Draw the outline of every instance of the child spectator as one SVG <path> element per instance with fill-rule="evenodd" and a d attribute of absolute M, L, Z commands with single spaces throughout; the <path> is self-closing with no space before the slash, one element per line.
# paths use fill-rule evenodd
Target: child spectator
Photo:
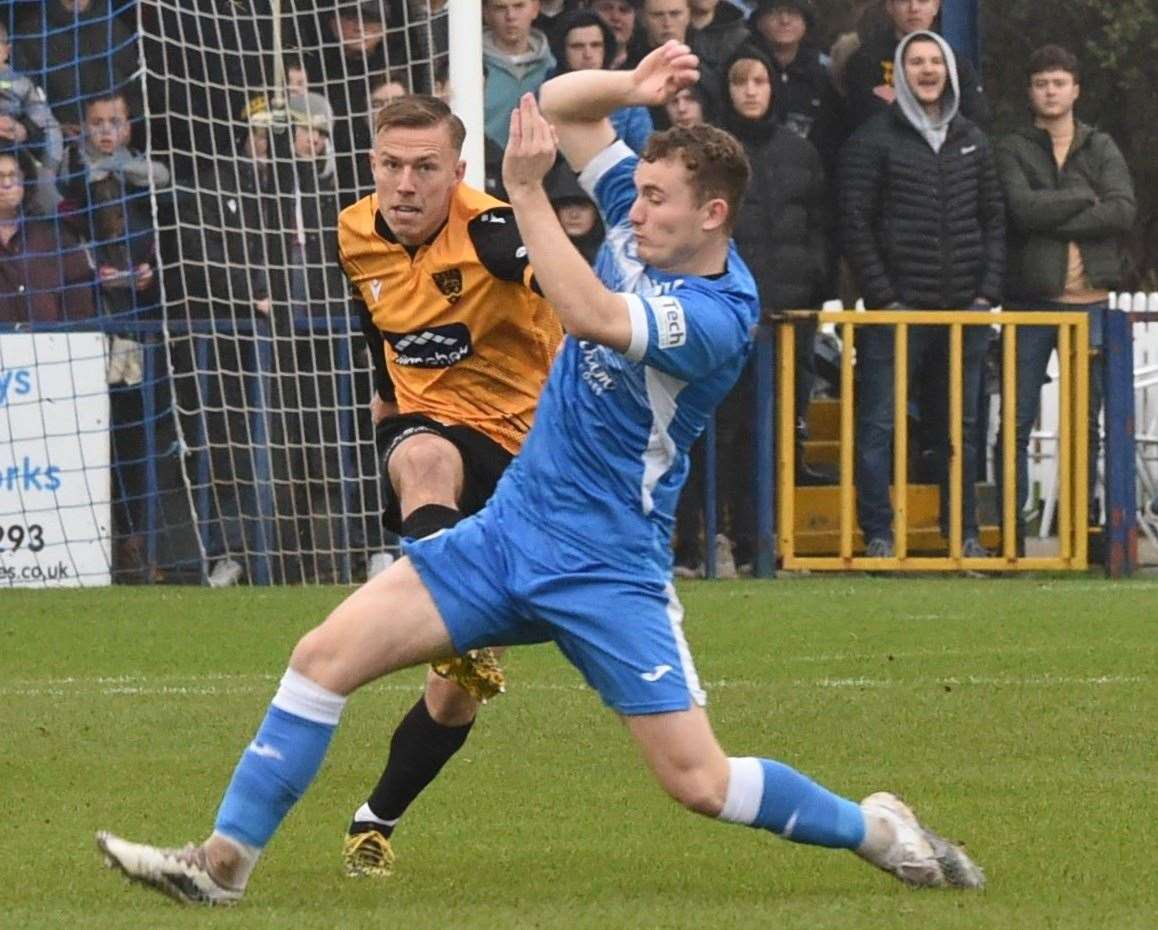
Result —
<path fill-rule="evenodd" d="M 127 322 L 122 333 L 114 335 L 109 374 L 115 504 L 114 511 L 114 581 L 131 583 L 156 579 L 155 568 L 145 560 L 146 462 L 151 452 L 145 441 L 144 419 L 142 338 L 129 321 L 159 307 L 159 291 L 155 279 L 155 233 L 149 188 L 168 188 L 170 171 L 129 147 L 132 125 L 128 99 L 118 90 L 85 101 L 81 137 L 66 148 L 59 181 L 63 198 L 59 211 L 77 234 L 90 241 L 97 266 L 104 312 Z"/>
<path fill-rule="evenodd" d="M 76 217 L 81 233 L 93 243 L 101 282 L 109 296 L 109 309 L 114 312 L 130 311 L 136 302 L 124 290 L 129 287 L 140 293 L 149 290 L 154 280 L 155 230 L 148 196 L 151 184 L 158 189 L 169 186 L 169 170 L 129 147 L 132 125 L 126 96 L 116 91 L 85 102 L 82 138 L 67 149 L 61 169 L 62 215 Z"/>

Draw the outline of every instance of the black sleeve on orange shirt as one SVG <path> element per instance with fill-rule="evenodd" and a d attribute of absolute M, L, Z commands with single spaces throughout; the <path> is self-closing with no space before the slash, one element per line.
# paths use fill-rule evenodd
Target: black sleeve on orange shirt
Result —
<path fill-rule="evenodd" d="M 468 223 L 468 232 L 477 255 L 485 268 L 495 277 L 502 280 L 526 285 L 537 293 L 541 293 L 530 272 L 527 251 L 520 237 L 512 207 L 498 207 L 480 214 Z"/>
<path fill-rule="evenodd" d="M 389 376 L 385 360 L 384 336 L 374 323 L 368 308 L 360 298 L 355 297 L 351 300 L 358 313 L 374 370 L 374 382 L 376 391 L 383 400 L 394 401 L 396 396 L 393 383 Z"/>

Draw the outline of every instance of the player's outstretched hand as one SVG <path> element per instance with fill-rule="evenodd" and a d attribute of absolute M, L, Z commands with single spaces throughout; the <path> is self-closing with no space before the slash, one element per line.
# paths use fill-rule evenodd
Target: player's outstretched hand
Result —
<path fill-rule="evenodd" d="M 698 58 L 687 45 L 671 39 L 645 56 L 633 71 L 633 105 L 660 106 L 667 102 L 676 92 L 697 82 L 700 77 Z"/>
<path fill-rule="evenodd" d="M 517 108 L 512 111 L 508 141 L 504 155 L 502 172 L 504 185 L 509 193 L 516 188 L 527 188 L 540 184 L 555 162 L 557 150 L 557 137 L 554 128 L 543 116 L 533 95 L 529 93 L 523 95 Z"/>

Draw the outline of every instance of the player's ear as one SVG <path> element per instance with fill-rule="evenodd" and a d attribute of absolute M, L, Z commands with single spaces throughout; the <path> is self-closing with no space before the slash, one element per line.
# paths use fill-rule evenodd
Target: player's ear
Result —
<path fill-rule="evenodd" d="M 703 206 L 704 214 L 704 220 L 701 227 L 703 231 L 711 231 L 725 227 L 729 217 L 729 210 L 727 202 L 724 198 L 710 198 Z"/>
<path fill-rule="evenodd" d="M 460 182 L 464 180 L 466 169 L 466 161 L 461 159 L 457 163 L 455 169 L 455 180 Z"/>

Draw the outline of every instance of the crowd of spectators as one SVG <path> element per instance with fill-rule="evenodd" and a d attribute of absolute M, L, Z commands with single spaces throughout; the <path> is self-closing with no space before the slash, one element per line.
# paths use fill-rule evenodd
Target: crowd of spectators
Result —
<path fill-rule="evenodd" d="M 226 322 L 211 351 L 212 396 L 176 401 L 202 417 L 212 443 L 220 528 L 207 546 L 218 565 L 251 548 L 258 507 L 252 462 L 235 449 L 260 440 L 243 412 L 254 400 L 247 375 L 257 364 L 253 332 L 269 332 L 275 376 L 263 401 L 281 413 L 269 442 L 275 485 L 291 497 L 279 511 L 298 515 L 277 527 L 279 550 L 382 546 L 372 520 L 340 541 L 315 515 L 343 512 L 341 434 L 333 412 L 343 401 L 365 410 L 369 397 L 339 398 L 350 356 L 329 324 L 351 313 L 333 236 L 339 209 L 368 192 L 373 112 L 409 90 L 454 96 L 447 80 L 447 3 L 310 3 L 282 16 L 286 57 L 274 63 L 267 2 L 240 0 L 222 17 L 213 3 L 147 6 L 156 35 L 198 35 L 199 51 L 146 41 L 143 58 L 168 78 L 150 88 L 152 158 L 132 146 L 145 139 L 134 33 L 109 0 L 48 0 L 13 6 L 12 31 L 0 30 L 0 323 L 62 321 L 102 315 L 129 321 L 158 311 L 162 269 L 169 315 Z M 553 74 L 589 68 L 629 68 L 669 38 L 687 43 L 701 58 L 701 80 L 661 108 L 626 108 L 612 117 L 619 135 L 638 152 L 652 130 L 711 121 L 739 137 L 753 166 L 753 183 L 736 219 L 735 238 L 768 310 L 819 308 L 827 300 L 862 298 L 868 308 L 985 309 L 999 305 L 1084 307 L 1097 315 L 1122 271 L 1118 240 L 1134 219 L 1129 175 L 1111 139 L 1072 119 L 1073 98 L 1061 119 L 1038 78 L 1069 75 L 1076 89 L 1079 64 L 1060 48 L 1029 64 L 1032 126 L 996 148 L 986 134 L 990 110 L 976 69 L 937 34 L 941 0 L 885 0 L 869 7 L 861 27 L 826 49 L 811 0 L 483 0 L 487 191 L 501 197 L 500 161 L 511 107 Z M 858 340 L 857 473 L 859 520 L 870 554 L 891 555 L 892 333 L 867 327 Z M 753 558 L 751 371 L 719 413 L 723 569 Z M 909 355 L 919 442 L 936 480 L 945 480 L 947 453 L 947 342 L 940 331 L 914 329 Z M 984 457 L 979 438 L 987 328 L 968 328 L 965 357 L 966 554 L 981 554 L 972 486 Z M 549 193 L 568 236 L 593 264 L 604 233 L 598 212 L 562 161 L 549 178 Z M 803 484 L 833 480 L 804 457 L 808 404 L 817 388 L 814 326 L 797 326 L 797 476 Z M 138 483 L 140 392 L 114 389 L 114 447 L 121 485 Z M 1018 405 L 1019 449 L 1025 443 L 1052 342 L 1030 329 Z M 692 575 L 703 561 L 695 479 L 681 509 L 677 564 Z M 140 337 L 129 324 L 115 335 L 128 361 L 113 367 L 121 389 L 141 380 L 131 356 Z M 372 440 L 355 449 L 361 472 L 375 474 Z M 136 537 L 141 517 L 129 507 L 120 519 L 125 538 Z M 358 488 L 360 511 L 372 512 L 373 486 Z M 300 565 L 285 580 L 320 576 Z M 1018 498 L 1026 491 L 1023 448 Z M 120 500 L 141 498 L 123 486 Z"/>

